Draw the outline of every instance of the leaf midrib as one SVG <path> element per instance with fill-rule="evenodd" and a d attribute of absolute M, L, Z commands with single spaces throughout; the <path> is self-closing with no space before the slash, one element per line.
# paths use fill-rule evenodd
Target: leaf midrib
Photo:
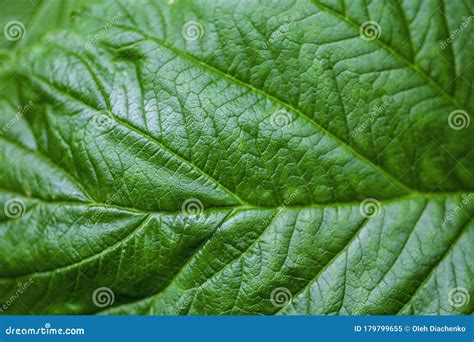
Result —
<path fill-rule="evenodd" d="M 206 69 L 234 82 L 252 90 L 296 113 L 313 125 L 350 152 L 360 157 L 365 162 L 382 174 L 387 175 L 389 179 L 409 192 L 416 192 L 417 190 L 410 187 L 397 179 L 391 173 L 384 169 L 379 165 L 363 155 L 362 152 L 344 141 L 331 132 L 320 125 L 310 116 L 299 109 L 279 98 L 270 94 L 264 90 L 242 80 L 233 75 L 206 62 L 187 52 L 177 48 L 163 40 L 151 35 L 137 27 L 135 22 L 131 20 L 135 27 L 132 27 L 113 23 L 115 27 L 141 34 L 146 39 L 151 40 L 176 54 L 177 56 L 191 60 L 195 64 L 199 65 Z M 428 75 L 424 71 L 401 54 L 383 41 L 375 38 L 374 42 L 378 44 L 385 50 L 395 57 L 423 78 L 436 90 L 459 109 L 464 108 L 458 104 L 454 97 L 447 93 Z M 349 18 L 347 18 L 336 11 L 314 0 L 308 0 L 311 4 L 349 24 L 354 27 L 358 28 L 360 26 Z M 118 1 L 119 5 L 124 6 Z"/>
<path fill-rule="evenodd" d="M 186 52 L 177 48 L 158 38 L 150 35 L 136 27 L 114 24 L 114 26 L 140 34 L 146 39 L 152 41 L 176 54 L 177 56 L 191 60 L 193 64 L 198 65 L 209 71 L 216 73 L 225 78 L 231 81 L 258 93 L 267 98 L 296 113 L 324 134 L 336 142 L 340 147 L 344 148 L 357 157 L 391 182 L 403 189 L 409 193 L 414 193 L 419 192 L 415 189 L 411 188 L 402 182 L 382 167 L 363 155 L 358 149 L 348 144 L 320 125 L 311 117 L 292 105 L 268 93 L 264 90 L 237 78 L 230 74 L 209 64 Z M 201 174 L 208 178 L 236 200 L 242 204 L 248 203 L 235 193 L 236 192 L 229 189 L 216 179 L 184 157 L 174 151 L 136 126 L 124 121 L 113 114 L 115 120 L 131 129 L 132 129 L 158 144 L 162 148 L 171 153 L 176 157 L 185 162 Z M 99 81 L 83 58 L 74 54 L 78 58 L 86 65 L 99 88 L 103 90 L 103 86 Z M 411 66 L 414 71 L 420 70 L 409 61 L 405 59 L 404 63 Z M 395 55 L 401 57 L 398 53 L 382 42 L 379 42 L 388 50 L 393 50 Z M 439 89 L 436 83 L 425 74 L 427 80 Z M 100 110 L 80 100 L 81 103 L 94 110 Z M 46 83 L 58 90 L 56 86 L 45 80 L 41 80 Z M 73 53 L 61 46 L 55 45 L 68 53 Z M 330 12 L 337 16 L 341 17 L 339 13 L 326 9 Z M 78 100 L 66 92 L 62 92 L 70 97 Z M 108 99 L 105 96 L 104 100 L 108 103 Z M 353 21 L 351 25 L 356 25 Z M 37 74 L 36 77 L 41 77 Z"/>
<path fill-rule="evenodd" d="M 44 275 L 75 266 L 104 254 L 105 251 L 109 251 L 119 247 L 122 243 L 135 236 L 139 229 L 144 226 L 143 222 L 148 221 L 156 215 L 186 215 L 181 211 L 161 211 L 157 212 L 147 211 L 141 211 L 137 209 L 113 205 L 94 203 L 66 201 L 46 201 L 42 199 L 29 197 L 20 193 L 15 193 L 11 190 L 0 188 L 0 193 L 13 193 L 16 195 L 32 199 L 47 205 L 70 206 L 85 206 L 89 208 L 101 207 L 103 212 L 109 210 L 118 210 L 132 214 L 142 214 L 145 216 L 141 224 L 124 238 L 121 239 L 100 252 L 89 256 L 76 262 L 58 267 L 54 269 L 49 269 L 42 271 L 37 271 L 27 274 L 21 274 L 10 277 L 0 277 L 0 280 L 11 279 L 17 279 L 39 275 Z M 346 202 L 342 203 L 334 203 L 305 206 L 286 206 L 284 205 L 276 207 L 235 206 L 212 208 L 204 208 L 203 212 L 214 211 L 221 211 L 225 210 L 231 213 L 241 212 L 245 210 L 252 211 L 257 211 L 268 210 L 272 211 L 277 210 L 279 214 L 286 210 L 297 210 L 318 209 L 337 208 L 343 206 L 359 206 L 361 202 Z M 428 196 L 424 194 L 415 195 L 411 194 L 380 201 L 381 205 L 386 205 L 397 202 L 413 200 L 422 198 L 428 200 L 436 198 L 444 198 L 448 196 L 461 196 L 466 193 L 451 193 L 447 194 L 432 194 Z M 10 221 L 0 222 L 0 227 L 8 222 Z M 21 215 L 20 217 L 15 219 L 21 219 Z M 228 218 L 229 214 L 225 216 Z"/>
<path fill-rule="evenodd" d="M 150 135 L 150 134 L 135 126 L 123 120 L 109 110 L 105 109 L 112 114 L 113 120 L 127 129 L 143 136 L 157 145 L 161 148 L 175 157 L 215 184 L 222 190 L 232 197 L 238 202 L 242 204 L 247 204 L 247 202 L 242 199 L 233 191 L 229 189 L 211 175 L 205 171 L 158 140 Z M 72 100 L 95 112 L 98 112 L 104 109 L 99 109 L 86 102 L 81 99 L 77 98 L 50 82 L 44 79 L 39 75 L 31 73 L 28 77 L 32 78 L 36 78 L 38 83 L 42 83 L 54 88 L 55 91 Z"/>
<path fill-rule="evenodd" d="M 140 34 L 147 40 L 154 42 L 163 47 L 169 50 L 179 57 L 190 60 L 195 65 L 201 66 L 204 69 L 243 87 L 255 92 L 290 111 L 296 113 L 301 118 L 306 121 L 311 125 L 315 127 L 326 136 L 336 142 L 338 146 L 343 148 L 373 169 L 386 177 L 390 181 L 404 190 L 408 192 L 412 192 L 416 191 L 397 179 L 387 171 L 364 155 L 359 151 L 316 122 L 313 118 L 299 109 L 279 98 L 251 84 L 244 81 L 229 73 L 201 60 L 194 56 L 182 50 L 178 49 L 166 42 L 156 37 L 150 35 L 138 28 L 115 24 L 116 27 Z"/>
<path fill-rule="evenodd" d="M 79 206 L 91 208 L 96 208 L 113 209 L 138 214 L 152 214 L 165 215 L 182 213 L 182 209 L 170 210 L 146 210 L 138 208 L 114 204 L 109 204 L 90 201 L 88 202 L 60 200 L 50 200 L 38 197 L 34 197 L 23 193 L 17 190 L 0 187 L 0 193 L 10 194 L 29 200 L 40 202 L 46 205 L 67 206 Z M 316 203 L 301 205 L 282 204 L 278 206 L 266 206 L 249 204 L 241 205 L 234 205 L 214 207 L 203 207 L 203 212 L 233 209 L 246 210 L 274 210 L 279 208 L 299 210 L 310 209 L 322 209 L 334 207 L 351 206 L 357 206 L 361 204 L 361 201 L 349 201 L 347 202 L 338 202 Z M 430 200 L 435 199 L 444 198 L 452 196 L 469 196 L 473 194 L 472 192 L 445 192 L 441 193 L 433 192 L 431 193 L 412 193 L 404 195 L 376 200 L 382 204 L 388 204 L 405 200 L 424 199 Z"/>

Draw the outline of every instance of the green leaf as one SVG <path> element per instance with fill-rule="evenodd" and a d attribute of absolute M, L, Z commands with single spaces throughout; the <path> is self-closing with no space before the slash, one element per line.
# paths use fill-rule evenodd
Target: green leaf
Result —
<path fill-rule="evenodd" d="M 6 100 L 0 102 L 2 133 L 0 137 L 0 202 L 5 210 L 0 215 L 0 294 L 1 312 L 13 314 L 413 314 L 472 314 L 474 180 L 473 125 L 469 125 L 473 108 L 472 24 L 450 36 L 474 9 L 465 3 L 439 5 L 421 1 L 373 1 L 369 5 L 335 1 L 281 1 L 268 3 L 220 1 L 108 1 L 90 10 L 91 16 L 70 29 L 49 35 L 35 46 L 19 52 L 12 63 L 21 80 L 21 109 Z"/>
<path fill-rule="evenodd" d="M 0 38 L 0 95 L 8 100 L 15 105 L 20 105 L 18 95 L 18 89 L 21 85 L 17 84 L 14 78 L 15 70 L 11 70 L 10 66 L 15 57 L 14 52 L 19 49 L 24 49 L 34 44 L 47 33 L 72 26 L 75 23 L 81 20 L 88 15 L 88 6 L 94 3 L 98 3 L 100 0 L 87 1 L 82 0 L 2 0 L 2 14 L 0 20 L 0 27 L 2 31 Z"/>
<path fill-rule="evenodd" d="M 41 36 L 48 32 L 72 26 L 71 25 L 87 14 L 88 4 L 100 2 L 97 0 L 90 1 L 80 0 L 2 0 L 2 16 L 0 22 L 3 34 L 0 40 L 0 48 L 17 49 L 36 43 Z"/>

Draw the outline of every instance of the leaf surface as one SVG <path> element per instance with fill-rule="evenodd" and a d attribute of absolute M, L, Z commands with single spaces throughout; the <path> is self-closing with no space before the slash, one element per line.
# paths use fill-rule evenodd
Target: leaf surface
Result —
<path fill-rule="evenodd" d="M 459 24 L 459 17 L 474 10 L 458 4 L 431 7 L 426 2 L 374 2 L 369 6 L 333 1 L 280 1 L 265 5 L 247 1 L 147 2 L 106 1 L 71 30 L 47 35 L 44 41 L 15 55 L 13 66 L 22 85 L 22 100 L 34 103 L 19 119 L 13 103 L 1 101 L 3 125 L 17 118 L 14 127 L 0 136 L 0 204 L 16 198 L 25 206 L 20 217 L 0 213 L 0 302 L 5 302 L 16 292 L 18 283 L 31 279 L 34 285 L 8 307 L 7 313 L 85 314 L 472 314 L 472 302 L 452 306 L 451 289 L 462 288 L 472 293 L 472 258 L 474 178 L 473 125 L 457 131 L 448 125 L 448 115 L 457 109 L 472 114 L 472 48 L 472 26 L 466 27 L 446 50 L 438 46 Z M 95 289 L 107 286 L 115 296 L 110 308 L 97 307 L 92 299 Z M 369 41 L 360 37 L 359 26 L 370 20 L 380 23 L 381 37 Z M 280 304 L 273 294 L 282 288 L 291 299 Z M 434 14 L 425 19 L 420 13 L 429 10 Z"/>

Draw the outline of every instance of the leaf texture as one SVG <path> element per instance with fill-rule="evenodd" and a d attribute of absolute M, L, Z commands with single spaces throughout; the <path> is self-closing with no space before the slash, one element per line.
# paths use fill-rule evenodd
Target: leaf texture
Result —
<path fill-rule="evenodd" d="M 19 117 L 13 100 L 0 101 L 2 127 L 14 120 L 15 124 L 0 136 L 0 203 L 5 207 L 14 198 L 23 205 L 22 215 L 15 217 L 0 212 L 0 303 L 6 302 L 17 292 L 18 284 L 30 280 L 33 285 L 4 311 L 11 314 L 263 314 L 267 315 L 472 314 L 472 259 L 474 178 L 473 125 L 454 130 L 447 122 L 452 111 L 464 111 L 469 121 L 473 110 L 473 26 L 466 26 L 446 49 L 439 46 L 474 8 L 468 3 L 441 3 L 417 1 L 298 1 L 258 2 L 248 1 L 108 1 L 96 6 L 72 28 L 47 35 L 41 42 L 12 55 L 10 67 L 20 85 L 20 103 L 32 102 L 26 114 Z M 360 28 L 368 20 L 380 24 L 381 36 L 373 40 L 361 39 Z M 105 308 L 93 302 L 94 290 L 105 287 L 113 293 L 114 300 Z M 453 304 L 452 290 L 462 288 L 468 298 L 463 305 Z M 288 300 L 275 303 L 274 291 L 283 288 Z M 186 31 L 190 22 L 199 38 Z"/>

